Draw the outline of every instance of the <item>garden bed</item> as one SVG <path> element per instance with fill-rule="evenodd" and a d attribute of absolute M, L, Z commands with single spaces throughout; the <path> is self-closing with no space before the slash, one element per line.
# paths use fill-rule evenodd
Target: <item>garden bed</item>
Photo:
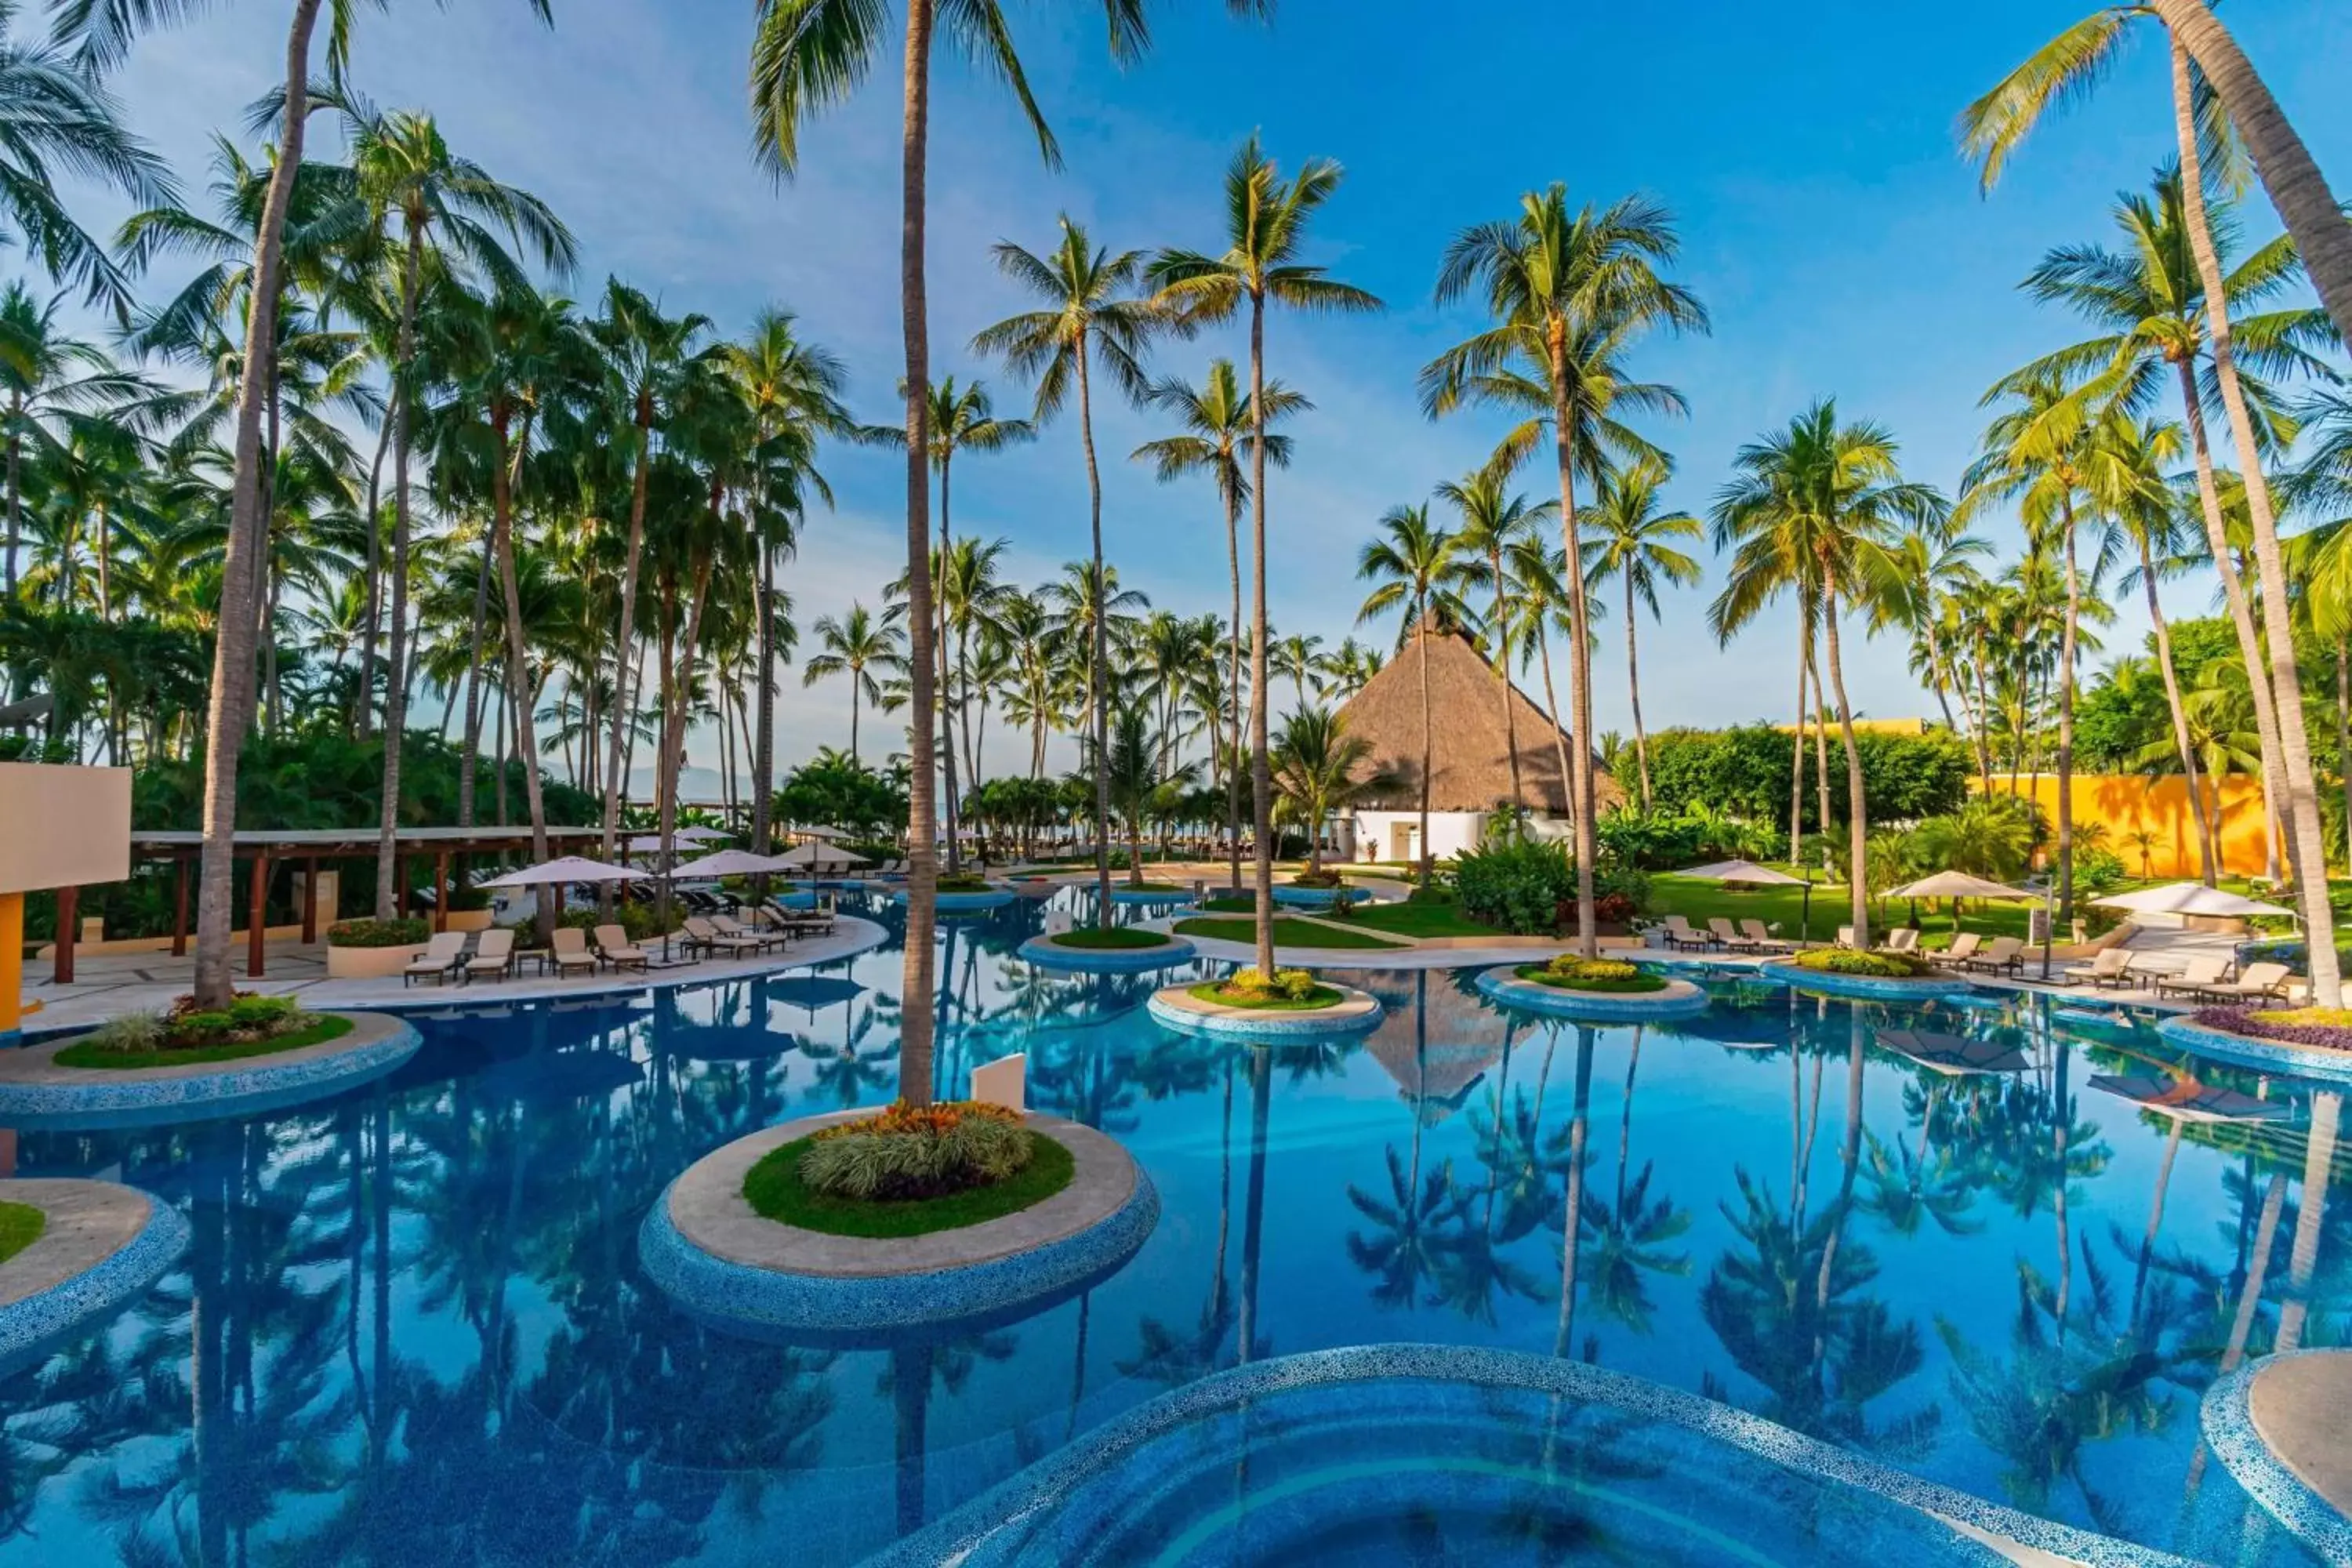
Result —
<path fill-rule="evenodd" d="M 2352 1009 L 2216 1007 L 2201 1009 L 2189 1019 L 2196 1025 L 2232 1034 L 2309 1048 L 2352 1053 Z"/>
<path fill-rule="evenodd" d="M 1563 991 L 1592 994 L 1651 994 L 1667 990 L 1670 983 L 1666 978 L 1643 970 L 1631 963 L 1609 960 L 1590 960 L 1564 956 L 1546 963 L 1517 966 L 1515 972 L 1519 979 Z"/>
<path fill-rule="evenodd" d="M 185 1000 L 171 1015 L 136 1014 L 114 1020 L 57 1052 L 53 1061 L 62 1067 L 109 1071 L 140 1070 L 227 1062 L 297 1050 L 339 1038 L 352 1029 L 351 1017 L 303 1013 L 288 998 L 240 995 L 226 1011 L 210 1012 L 194 1009 Z"/>
<path fill-rule="evenodd" d="M 1027 1131 L 1032 1146 L 1029 1163 L 999 1182 L 926 1198 L 867 1200 L 829 1195 L 811 1190 L 800 1177 L 800 1162 L 816 1140 L 808 1137 L 779 1147 L 756 1163 L 744 1179 L 742 1194 L 757 1214 L 779 1223 L 826 1234 L 874 1238 L 907 1237 L 961 1228 L 1014 1214 L 1048 1199 L 1067 1187 L 1076 1170 L 1072 1154 L 1062 1144 L 1040 1132 Z"/>
<path fill-rule="evenodd" d="M 1257 971 L 1247 971 L 1225 980 L 1205 982 L 1188 988 L 1188 994 L 1196 1000 L 1228 1008 L 1265 1012 L 1316 1012 L 1338 1005 L 1346 998 L 1340 989 L 1318 984 L 1301 971 L 1288 971 L 1277 975 L 1272 984 L 1244 982 L 1244 975 L 1255 977 Z"/>
<path fill-rule="evenodd" d="M 0 1204 L 0 1263 L 5 1263 L 40 1237 L 46 1227 L 47 1217 L 42 1209 L 28 1204 L 7 1202 Z"/>
<path fill-rule="evenodd" d="M 1923 957 L 1877 949 L 1865 951 L 1842 948 L 1817 948 L 1806 950 L 1774 962 L 1810 973 L 1867 978 L 1901 980 L 1940 977 L 1942 972 Z"/>

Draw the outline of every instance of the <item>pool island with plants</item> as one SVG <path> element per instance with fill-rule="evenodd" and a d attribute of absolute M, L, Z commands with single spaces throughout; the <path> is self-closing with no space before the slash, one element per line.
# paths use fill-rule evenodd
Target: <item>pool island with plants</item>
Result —
<path fill-rule="evenodd" d="M 184 997 L 166 1013 L 128 1013 L 86 1033 L 63 1035 L 0 1055 L 0 1114 L 47 1126 L 113 1126 L 197 1110 L 213 1113 L 284 1104 L 328 1094 L 394 1069 L 417 1051 L 421 1039 L 410 1025 L 389 1015 L 364 1013 L 307 1013 L 289 997 L 239 994 L 226 1009 L 203 1011 Z"/>
<path fill-rule="evenodd" d="M 118 1182 L 76 1178 L 17 1177 L 5 1183 L 9 1201 L 0 1202 L 0 1368 L 15 1368 L 65 1333 L 121 1310 L 127 1302 L 144 1293 L 185 1248 L 192 1232 L 180 1212 L 139 1188 Z"/>
<path fill-rule="evenodd" d="M 1620 960 L 1563 954 L 1544 963 L 1501 966 L 1481 973 L 1475 983 L 1480 993 L 1512 1008 L 1591 1022 L 1629 1022 L 1694 1016 L 1706 1010 L 1710 998 L 1700 985 Z"/>
<path fill-rule="evenodd" d="M 1143 927 L 1080 927 L 1066 931 L 1043 933 L 1026 940 L 1016 952 L 1017 956 L 1040 967 L 1094 973 L 1137 973 L 1192 961 L 1197 951 L 1192 942 L 1162 931 Z"/>
<path fill-rule="evenodd" d="M 1381 1003 L 1368 993 L 1320 980 L 1303 970 L 1283 970 L 1270 976 L 1253 968 L 1240 970 L 1222 979 L 1165 987 L 1152 996 L 1148 1009 L 1151 1016 L 1167 1026 L 1189 1033 L 1241 1037 L 1269 1036 L 1291 1037 L 1352 1033 L 1376 1026 L 1382 1013 Z"/>
<path fill-rule="evenodd" d="M 1921 955 L 1882 949 L 1863 950 L 1820 946 L 1766 961 L 1756 966 L 1759 975 L 1799 989 L 1856 999 L 1928 997 L 1971 988 L 1967 976 L 1941 970 Z"/>

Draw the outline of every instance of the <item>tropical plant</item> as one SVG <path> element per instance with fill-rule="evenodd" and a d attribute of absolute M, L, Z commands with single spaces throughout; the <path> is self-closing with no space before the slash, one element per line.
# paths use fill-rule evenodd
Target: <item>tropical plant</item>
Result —
<path fill-rule="evenodd" d="M 1596 479 L 1594 505 L 1588 516 L 1595 533 L 1584 545 L 1583 567 L 1590 585 L 1597 590 L 1613 577 L 1621 585 L 1623 602 L 1629 694 L 1643 807 L 1646 811 L 1654 805 L 1648 742 L 1640 699 L 1637 641 L 1637 606 L 1645 607 L 1654 620 L 1661 615 L 1656 593 L 1660 582 L 1677 587 L 1696 586 L 1703 574 L 1698 561 L 1677 547 L 1678 542 L 1696 542 L 1704 532 L 1700 520 L 1684 511 L 1664 511 L 1659 493 L 1671 474 L 1667 463 L 1659 457 L 1645 454 L 1622 469 L 1604 468 Z"/>

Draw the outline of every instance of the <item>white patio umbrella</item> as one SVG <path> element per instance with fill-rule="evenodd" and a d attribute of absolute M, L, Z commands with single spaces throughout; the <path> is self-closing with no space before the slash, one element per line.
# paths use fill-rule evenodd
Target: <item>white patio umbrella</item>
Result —
<path fill-rule="evenodd" d="M 847 829 L 827 825 L 793 829 L 800 837 L 814 839 L 840 839 L 854 837 Z"/>
<path fill-rule="evenodd" d="M 1887 897 L 1902 899 L 1981 899 L 2027 900 L 2036 900 L 2042 895 L 1955 870 L 1939 871 L 1893 890 Z"/>
<path fill-rule="evenodd" d="M 2296 911 L 2188 880 L 2093 900 L 2096 905 L 2133 912 L 2217 917 L 2290 917 Z"/>
<path fill-rule="evenodd" d="M 792 868 L 858 866 L 869 863 L 865 858 L 819 840 L 813 840 L 794 847 L 778 858 L 780 865 Z"/>
<path fill-rule="evenodd" d="M 648 873 L 577 857 L 565 857 L 508 873 L 478 885 L 487 888 L 517 888 L 558 885 L 613 883 L 644 879 Z"/>
<path fill-rule="evenodd" d="M 770 874 L 791 868 L 782 858 L 761 856 L 741 849 L 729 848 L 713 852 L 673 868 L 671 874 L 676 879 L 710 878 Z"/>
<path fill-rule="evenodd" d="M 1804 889 L 1801 931 L 1801 939 L 1810 942 L 1810 904 L 1812 884 L 1809 879 L 1795 877 L 1747 859 L 1732 859 L 1688 868 L 1674 874 L 1727 885 L 1767 886 L 1801 886 Z"/>
<path fill-rule="evenodd" d="M 699 826 L 693 826 L 674 830 L 673 838 L 678 842 L 701 843 L 729 840 L 733 835 L 719 829 Z"/>

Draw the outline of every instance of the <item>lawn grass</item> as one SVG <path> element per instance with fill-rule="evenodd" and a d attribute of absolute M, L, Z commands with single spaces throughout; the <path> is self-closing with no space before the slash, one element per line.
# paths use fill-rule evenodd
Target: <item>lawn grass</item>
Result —
<path fill-rule="evenodd" d="M 1303 997 L 1297 998 L 1278 995 L 1242 998 L 1225 994 L 1226 982 L 1221 980 L 1202 983 L 1190 987 L 1187 994 L 1196 1000 L 1227 1007 L 1254 1011 L 1276 1012 L 1301 1012 L 1323 1010 L 1339 1004 L 1344 999 L 1341 993 L 1335 988 L 1318 985 Z"/>
<path fill-rule="evenodd" d="M 797 1140 L 769 1152 L 746 1173 L 742 1191 L 747 1203 L 763 1217 L 797 1227 L 828 1234 L 872 1238 L 901 1238 L 966 1227 L 1034 1206 L 1067 1187 L 1075 1173 L 1075 1159 L 1065 1144 L 1032 1131 L 1033 1156 L 1028 1165 L 1000 1182 L 934 1198 L 879 1201 L 853 1199 L 811 1192 L 800 1180 L 798 1162 L 814 1139 Z"/>
<path fill-rule="evenodd" d="M 1307 949 L 1355 950 L 1398 950 L 1407 945 L 1371 935 L 1296 919 L 1276 918 L 1272 924 L 1276 946 Z M 1247 944 L 1256 942 L 1255 920 L 1195 918 L 1179 921 L 1173 929 L 1180 935 Z"/>
<path fill-rule="evenodd" d="M 26 1204 L 0 1202 L 0 1263 L 4 1263 L 37 1240 L 45 1231 L 46 1216 L 42 1210 Z"/>
<path fill-rule="evenodd" d="M 1169 945 L 1170 939 L 1163 933 L 1132 927 L 1096 928 L 1076 928 L 1045 939 L 1051 944 L 1077 950 L 1095 951 L 1131 951 Z"/>
<path fill-rule="evenodd" d="M 1491 937 L 1502 934 L 1498 929 L 1470 920 L 1450 902 L 1433 902 L 1360 905 L 1337 919 L 1344 919 L 1348 924 L 1391 934 L 1417 938 Z"/>
<path fill-rule="evenodd" d="M 1216 913 L 1238 913 L 1254 915 L 1256 907 L 1254 896 L 1244 895 L 1239 897 L 1231 896 L 1206 898 L 1195 907 L 1203 911 Z"/>
<path fill-rule="evenodd" d="M 59 1066 L 100 1070 L 131 1070 L 219 1063 L 282 1053 L 324 1043 L 347 1034 L 354 1025 L 350 1017 L 322 1016 L 310 1026 L 268 1039 L 198 1047 L 140 1052 L 115 1052 L 88 1044 L 70 1046 L 58 1051 L 52 1059 Z"/>

